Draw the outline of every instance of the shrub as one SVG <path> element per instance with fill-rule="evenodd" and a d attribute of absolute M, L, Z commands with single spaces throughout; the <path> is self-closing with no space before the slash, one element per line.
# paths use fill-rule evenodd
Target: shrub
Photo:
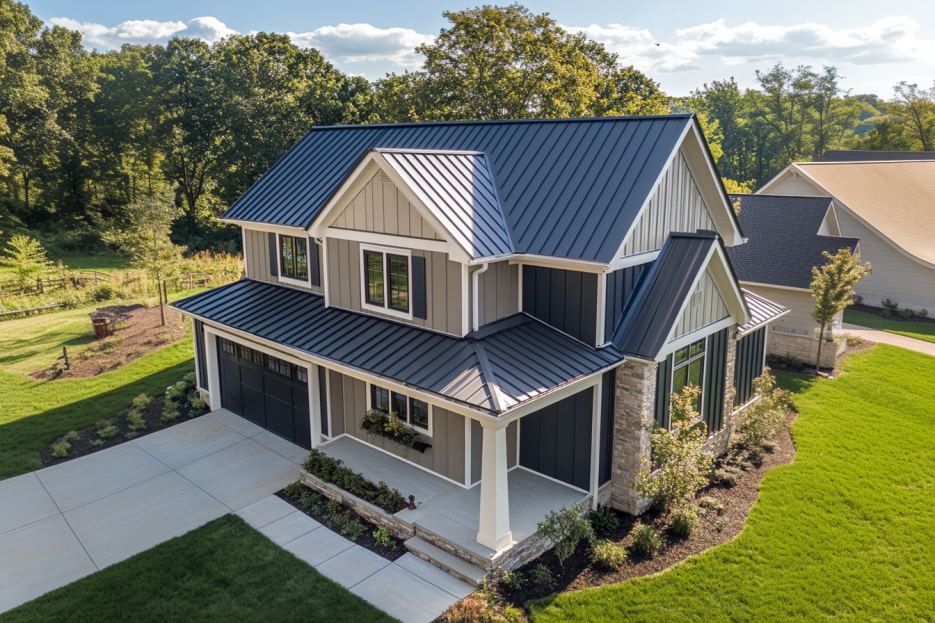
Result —
<path fill-rule="evenodd" d="M 174 399 L 166 398 L 162 412 L 162 419 L 167 422 L 174 421 L 179 415 L 179 405 Z"/>
<path fill-rule="evenodd" d="M 863 304 L 864 298 L 862 295 L 857 295 L 856 293 L 853 297 L 854 304 L 859 305 Z"/>
<path fill-rule="evenodd" d="M 725 509 L 724 505 L 719 501 L 713 497 L 705 496 L 700 499 L 698 503 L 699 507 L 706 510 L 714 511 L 717 515 L 721 515 Z"/>
<path fill-rule="evenodd" d="M 676 535 L 687 538 L 696 530 L 700 523 L 699 516 L 701 511 L 697 507 L 689 506 L 684 506 L 675 510 L 671 517 L 670 524 L 670 528 Z"/>
<path fill-rule="evenodd" d="M 109 300 L 115 297 L 115 289 L 109 284 L 100 284 L 93 291 L 92 297 L 95 302 L 101 302 Z"/>
<path fill-rule="evenodd" d="M 893 301 L 888 298 L 881 300 L 881 306 L 886 310 L 893 312 L 897 310 L 899 306 L 897 302 Z"/>
<path fill-rule="evenodd" d="M 598 510 L 591 512 L 590 519 L 595 534 L 603 536 L 611 534 L 619 525 L 619 520 L 616 514 L 610 507 L 604 506 L 599 506 Z"/>
<path fill-rule="evenodd" d="M 462 600 L 455 603 L 444 612 L 445 620 L 451 623 L 479 623 L 490 620 L 487 601 L 475 593 Z"/>
<path fill-rule="evenodd" d="M 337 515 L 342 510 L 342 506 L 336 499 L 331 499 L 326 502 L 325 507 L 326 511 L 331 515 Z"/>
<path fill-rule="evenodd" d="M 736 486 L 741 480 L 743 476 L 743 472 L 740 468 L 732 466 L 726 466 L 714 471 L 714 480 L 718 483 L 730 487 Z"/>
<path fill-rule="evenodd" d="M 641 481 L 633 484 L 633 488 L 668 512 L 670 508 L 683 505 L 685 501 L 694 497 L 696 492 L 707 484 L 713 458 L 706 448 L 706 427 L 695 410 L 695 405 L 701 390 L 690 384 L 680 393 L 672 393 L 670 399 L 671 431 L 660 427 L 654 429 L 652 435 L 652 459 L 642 459 L 643 469 L 640 473 Z"/>
<path fill-rule="evenodd" d="M 651 526 L 644 524 L 639 524 L 631 531 L 632 541 L 630 549 L 634 554 L 645 556 L 653 556 L 661 548 L 662 540 L 658 531 Z"/>
<path fill-rule="evenodd" d="M 172 400 L 179 400 L 183 398 L 187 392 L 189 388 L 185 382 L 186 381 L 180 381 L 168 387 L 165 393 L 167 399 Z"/>
<path fill-rule="evenodd" d="M 362 522 L 358 519 L 353 519 L 345 524 L 341 531 L 341 534 L 349 538 L 350 540 L 355 541 L 366 531 L 366 528 Z"/>
<path fill-rule="evenodd" d="M 207 408 L 207 404 L 202 399 L 199 395 L 195 394 L 190 398 L 190 405 L 192 409 L 197 410 L 201 410 Z"/>
<path fill-rule="evenodd" d="M 312 450 L 303 465 L 304 469 L 322 480 L 333 484 L 344 490 L 373 504 L 390 513 L 395 513 L 406 505 L 406 499 L 395 489 L 390 489 L 383 481 L 376 485 L 366 479 L 360 474 L 344 466 L 342 461 L 328 456 L 317 450 Z"/>
<path fill-rule="evenodd" d="M 510 623 L 516 622 L 522 620 L 522 616 L 523 614 L 522 610 L 511 605 L 508 605 L 503 608 L 502 614 L 503 618 Z"/>
<path fill-rule="evenodd" d="M 188 390 L 189 389 L 194 389 L 196 386 L 197 378 L 195 372 L 189 372 L 184 375 L 181 382 L 184 382 Z"/>
<path fill-rule="evenodd" d="M 531 572 L 532 579 L 538 583 L 550 583 L 554 580 L 551 572 L 545 565 L 540 563 Z"/>
<path fill-rule="evenodd" d="M 132 408 L 127 414 L 126 419 L 131 430 L 135 431 L 146 428 L 146 424 L 142 417 L 142 413 Z"/>
<path fill-rule="evenodd" d="M 789 407 L 791 393 L 776 387 L 775 378 L 770 373 L 768 366 L 759 377 L 755 379 L 753 383 L 755 393 L 760 396 L 760 400 L 748 406 L 741 414 L 741 426 L 745 439 L 749 445 L 755 448 L 760 446 L 765 440 L 773 436 L 781 428 L 785 421 L 785 413 Z"/>
<path fill-rule="evenodd" d="M 116 426 L 111 425 L 100 429 L 96 432 L 101 438 L 106 439 L 114 437 L 117 434 L 118 430 Z"/>
<path fill-rule="evenodd" d="M 522 589 L 523 577 L 521 573 L 517 571 L 506 571 L 502 576 L 500 580 L 501 584 L 510 591 L 516 591 Z"/>
<path fill-rule="evenodd" d="M 919 311 L 918 309 L 917 315 L 923 318 L 924 318 L 928 317 L 929 313 L 927 309 L 923 308 L 922 307 Z"/>
<path fill-rule="evenodd" d="M 376 542 L 381 546 L 389 548 L 394 548 L 396 544 L 389 531 L 386 527 L 382 526 L 375 530 L 372 535 Z"/>
<path fill-rule="evenodd" d="M 66 457 L 71 446 L 72 445 L 63 439 L 52 445 L 53 450 L 51 456 L 61 458 Z"/>
<path fill-rule="evenodd" d="M 132 404 L 132 409 L 141 412 L 148 408 L 152 401 L 151 397 L 144 393 L 139 395 L 133 399 Z"/>
<path fill-rule="evenodd" d="M 849 333 L 842 334 L 845 339 L 847 347 L 853 347 L 857 346 L 861 343 L 861 339 L 859 336 L 853 335 Z"/>
<path fill-rule="evenodd" d="M 299 480 L 288 485 L 284 488 L 283 493 L 288 497 L 293 498 L 297 498 L 301 495 L 304 490 L 304 486 Z"/>
<path fill-rule="evenodd" d="M 81 438 L 76 431 L 70 431 L 62 438 L 66 441 L 72 442 L 77 441 Z"/>
<path fill-rule="evenodd" d="M 727 521 L 723 520 L 720 520 L 715 523 L 715 527 L 718 533 L 720 533 L 723 529 L 723 528 L 727 526 Z"/>
<path fill-rule="evenodd" d="M 626 548 L 619 546 L 608 540 L 600 540 L 593 545 L 592 550 L 592 564 L 600 568 L 611 570 L 615 570 L 621 566 L 627 559 L 627 552 Z"/>
<path fill-rule="evenodd" d="M 899 311 L 898 314 L 902 319 L 908 319 L 912 318 L 915 314 L 913 310 L 906 308 Z"/>
<path fill-rule="evenodd" d="M 553 511 L 548 514 L 543 522 L 539 523 L 537 529 L 537 536 L 549 539 L 554 544 L 556 555 L 561 565 L 573 553 L 578 542 L 584 539 L 591 541 L 595 536 L 590 522 L 582 516 L 586 510 L 583 504 L 576 504 L 569 508 L 563 506 L 560 512 Z"/>
<path fill-rule="evenodd" d="M 318 494 L 303 488 L 303 489 L 298 498 L 298 502 L 305 510 L 311 510 L 317 514 L 321 512 L 322 497 Z"/>

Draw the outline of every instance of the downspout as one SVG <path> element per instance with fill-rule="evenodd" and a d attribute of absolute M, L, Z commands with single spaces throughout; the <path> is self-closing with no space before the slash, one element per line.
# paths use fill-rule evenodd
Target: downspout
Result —
<path fill-rule="evenodd" d="M 481 268 L 473 273 L 473 290 L 472 331 L 477 331 L 479 327 L 479 300 L 478 291 L 479 283 L 478 276 L 483 273 L 486 272 L 489 267 L 489 262 L 484 262 Z"/>

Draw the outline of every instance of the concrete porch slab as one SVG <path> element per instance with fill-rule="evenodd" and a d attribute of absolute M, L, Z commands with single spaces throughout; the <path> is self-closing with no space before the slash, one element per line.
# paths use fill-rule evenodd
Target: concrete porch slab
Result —
<path fill-rule="evenodd" d="M 347 549 L 316 567 L 318 571 L 330 579 L 347 588 L 355 586 L 391 563 L 386 559 L 360 546 L 356 546 Z"/>
<path fill-rule="evenodd" d="M 393 564 L 385 567 L 350 589 L 355 594 L 365 599 L 404 623 L 429 623 L 443 613 L 454 601 L 452 595 L 417 576 L 398 565 Z"/>
<path fill-rule="evenodd" d="M 97 566 L 103 568 L 187 532 L 227 513 L 226 507 L 176 473 L 172 472 L 64 513 L 65 517 Z"/>
<path fill-rule="evenodd" d="M 66 511 L 102 498 L 170 471 L 168 467 L 132 443 L 125 443 L 109 449 L 35 472 L 61 511 Z"/>
<path fill-rule="evenodd" d="M 201 417 L 137 439 L 132 442 L 169 467 L 175 469 L 242 441 L 246 438 L 211 417 Z"/>
<path fill-rule="evenodd" d="M 265 448 L 252 440 L 247 439 L 182 467 L 178 469 L 179 473 L 232 510 L 237 511 L 266 497 L 297 479 L 299 467 L 294 463 Z"/>
<path fill-rule="evenodd" d="M 0 534 L 0 612 L 4 612 L 46 593 L 90 574 L 98 570 L 61 514 Z"/>
<path fill-rule="evenodd" d="M 261 532 L 276 544 L 282 546 L 321 527 L 321 524 L 304 513 L 296 511 L 287 515 L 280 519 L 269 524 L 260 529 Z"/>
<path fill-rule="evenodd" d="M 0 534 L 59 514 L 59 510 L 35 473 L 30 473 L 0 481 Z"/>
<path fill-rule="evenodd" d="M 299 465 L 303 464 L 308 457 L 309 451 L 269 431 L 264 431 L 250 438 L 251 439 L 279 455 Z"/>
<path fill-rule="evenodd" d="M 234 513 L 242 518 L 250 525 L 256 529 L 259 529 L 297 511 L 294 507 L 274 495 L 271 495 Z"/>
<path fill-rule="evenodd" d="M 251 438 L 264 431 L 265 429 L 223 408 L 209 413 L 208 412 L 207 416 L 223 424 L 238 433 L 246 437 Z"/>
<path fill-rule="evenodd" d="M 332 558 L 351 547 L 355 547 L 354 543 L 328 529 L 318 529 L 308 533 L 286 544 L 284 548 L 302 560 L 313 566 L 317 566 Z"/>

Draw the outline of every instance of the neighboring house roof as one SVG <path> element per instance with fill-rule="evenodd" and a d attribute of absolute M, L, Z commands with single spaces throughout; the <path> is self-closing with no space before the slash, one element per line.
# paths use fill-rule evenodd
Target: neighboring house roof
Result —
<path fill-rule="evenodd" d="M 674 152 L 694 122 L 692 114 L 649 117 L 430 123 L 317 127 L 309 133 L 222 215 L 224 220 L 265 223 L 308 228 L 370 150 L 437 150 L 483 152 L 514 251 L 521 253 L 611 262 Z M 412 181 L 416 183 L 433 179 L 427 166 Z M 493 203 L 481 211 L 495 215 Z M 492 225 L 490 243 L 500 231 Z M 465 210 L 460 198 L 454 213 Z M 714 180 L 720 194 L 724 192 L 719 180 Z M 439 167 L 443 159 L 435 158 L 434 164 Z"/>
<path fill-rule="evenodd" d="M 462 339 L 404 324 L 334 307 L 325 308 L 322 295 L 258 281 L 244 279 L 177 302 L 174 306 L 191 315 L 333 362 L 405 383 L 473 408 L 498 413 L 622 362 L 623 358 L 614 348 L 595 350 L 524 314 L 514 314 Z"/>
<path fill-rule="evenodd" d="M 750 321 L 738 327 L 738 335 L 741 336 L 753 331 L 774 320 L 789 313 L 790 310 L 764 297 L 745 289 L 742 289 L 744 299 L 750 312 Z"/>
<path fill-rule="evenodd" d="M 836 253 L 840 248 L 857 249 L 858 239 L 817 235 L 831 204 L 830 197 L 796 197 L 772 195 L 731 195 L 732 199 L 740 201 L 739 219 L 747 239 L 745 244 L 727 248 L 728 255 L 741 282 L 809 289 L 812 279 L 811 267 L 824 265 L 826 261 L 821 252 Z"/>
<path fill-rule="evenodd" d="M 839 151 L 829 151 L 824 154 L 822 158 L 822 162 L 855 162 L 878 161 L 904 161 L 927 160 L 935 160 L 935 152 L 931 151 L 880 151 L 858 150 L 843 150 Z"/>
<path fill-rule="evenodd" d="M 423 203 L 472 257 L 485 257 L 512 253 L 514 249 L 486 156 L 477 152 L 428 151 L 377 149 Z"/>

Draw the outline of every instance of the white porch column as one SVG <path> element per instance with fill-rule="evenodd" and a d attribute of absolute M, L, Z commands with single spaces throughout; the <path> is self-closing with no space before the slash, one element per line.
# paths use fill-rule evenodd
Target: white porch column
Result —
<path fill-rule="evenodd" d="M 219 373 L 219 362 L 217 348 L 217 338 L 215 333 L 207 331 L 207 326 L 204 332 L 206 361 L 208 372 L 208 388 L 210 400 L 209 408 L 213 411 L 221 408 L 220 378 Z"/>
<path fill-rule="evenodd" d="M 482 459 L 482 476 L 480 498 L 480 529 L 477 535 L 477 542 L 495 551 L 499 551 L 512 542 L 509 519 L 509 509 L 506 426 L 499 426 L 498 422 L 482 422 L 483 430 Z"/>

